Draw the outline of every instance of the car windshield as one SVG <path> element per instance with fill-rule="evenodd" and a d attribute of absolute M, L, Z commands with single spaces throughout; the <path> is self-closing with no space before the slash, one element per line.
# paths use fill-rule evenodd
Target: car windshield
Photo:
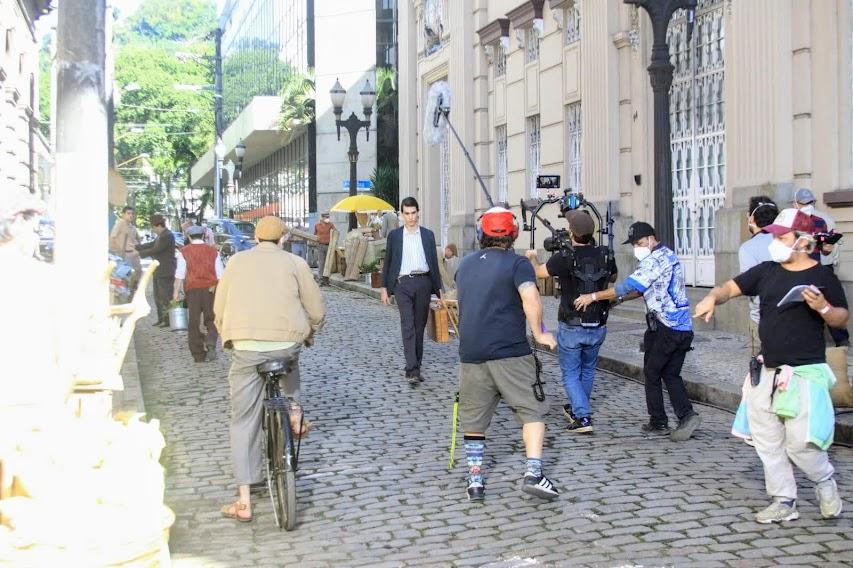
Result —
<path fill-rule="evenodd" d="M 254 232 L 255 228 L 253 224 L 248 222 L 234 222 L 235 227 L 243 234 L 250 238 L 254 238 Z"/>

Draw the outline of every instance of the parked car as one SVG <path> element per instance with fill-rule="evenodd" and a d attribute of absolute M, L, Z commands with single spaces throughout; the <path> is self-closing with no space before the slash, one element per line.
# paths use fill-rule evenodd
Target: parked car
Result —
<path fill-rule="evenodd" d="M 220 254 L 226 259 L 235 253 L 253 248 L 256 244 L 254 239 L 255 231 L 255 226 L 252 222 L 229 219 L 210 219 L 206 221 L 208 227 L 213 231 L 215 244 L 220 251 Z"/>
<path fill-rule="evenodd" d="M 39 237 L 39 253 L 46 262 L 53 262 L 53 257 L 55 238 L 55 226 L 53 220 L 44 217 L 40 219 L 38 231 Z"/>

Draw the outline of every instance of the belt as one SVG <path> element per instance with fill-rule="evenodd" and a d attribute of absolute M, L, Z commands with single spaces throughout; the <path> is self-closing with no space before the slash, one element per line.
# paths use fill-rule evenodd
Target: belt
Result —
<path fill-rule="evenodd" d="M 426 272 L 414 272 L 404 275 L 400 275 L 397 280 L 399 281 L 400 280 L 405 277 L 412 278 L 420 276 L 426 276 L 430 273 L 428 271 Z"/>

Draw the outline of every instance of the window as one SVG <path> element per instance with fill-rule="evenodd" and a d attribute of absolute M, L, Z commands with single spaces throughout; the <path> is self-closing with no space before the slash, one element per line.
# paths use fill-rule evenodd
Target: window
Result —
<path fill-rule="evenodd" d="M 505 76 L 506 72 L 506 53 L 502 46 L 499 44 L 495 46 L 495 56 L 494 60 L 495 64 L 495 77 Z"/>
<path fill-rule="evenodd" d="M 580 40 L 581 36 L 581 15 L 580 8 L 577 0 L 565 11 L 565 42 L 567 46 Z"/>
<path fill-rule="evenodd" d="M 528 156 L 528 173 L 529 177 L 528 182 L 529 189 L 527 194 L 531 197 L 538 197 L 538 192 L 536 185 L 536 178 L 539 174 L 541 157 L 540 148 L 541 139 L 540 130 L 540 118 L 538 114 L 527 118 L 527 133 L 529 153 Z"/>
<path fill-rule="evenodd" d="M 578 102 L 567 105 L 566 110 L 566 120 L 565 120 L 567 135 L 567 173 L 568 187 L 577 192 L 582 191 L 581 182 L 581 168 L 582 164 L 581 143 L 582 139 L 581 116 L 581 103 Z"/>
<path fill-rule="evenodd" d="M 497 202 L 508 203 L 508 172 L 507 149 L 507 134 L 506 125 L 496 127 L 496 133 L 495 137 L 496 145 L 496 182 Z"/>
<path fill-rule="evenodd" d="M 532 63 L 538 61 L 539 55 L 539 39 L 538 32 L 532 28 L 527 28 L 525 31 L 526 48 L 525 53 L 525 59 L 526 63 Z"/>

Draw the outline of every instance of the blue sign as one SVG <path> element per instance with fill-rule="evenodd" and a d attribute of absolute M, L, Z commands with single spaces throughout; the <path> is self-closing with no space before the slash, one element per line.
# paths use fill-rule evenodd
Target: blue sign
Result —
<path fill-rule="evenodd" d="M 357 180 L 357 191 L 369 191 L 373 189 L 372 184 L 370 180 Z M 347 179 L 342 182 L 343 189 L 349 190 L 350 186 L 350 180 Z"/>

